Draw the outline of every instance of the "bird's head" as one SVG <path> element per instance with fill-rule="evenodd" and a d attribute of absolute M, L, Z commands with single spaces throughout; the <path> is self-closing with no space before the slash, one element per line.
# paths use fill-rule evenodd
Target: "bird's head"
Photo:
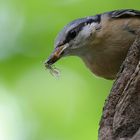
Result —
<path fill-rule="evenodd" d="M 87 50 L 86 49 L 91 42 L 92 42 L 97 29 L 100 22 L 100 15 L 95 15 L 97 16 L 93 16 L 79 19 L 73 21 L 66 26 L 64 28 L 58 35 L 55 42 L 55 48 L 53 52 L 49 58 L 45 63 L 47 65 L 51 65 L 61 58 L 65 56 L 74 55 L 81 55 L 83 52 L 83 50 Z"/>

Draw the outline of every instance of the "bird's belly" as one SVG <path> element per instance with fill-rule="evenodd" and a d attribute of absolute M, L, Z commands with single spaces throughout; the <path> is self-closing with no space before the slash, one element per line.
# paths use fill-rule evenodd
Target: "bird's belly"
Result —
<path fill-rule="evenodd" d="M 110 57 L 110 59 L 105 59 L 105 58 L 101 60 L 95 60 L 94 62 L 94 58 L 90 60 L 84 59 L 83 59 L 88 68 L 96 75 L 100 77 L 102 77 L 106 79 L 114 79 L 120 68 L 120 66 L 122 63 L 124 59 L 124 57 L 122 57 L 117 60 L 113 59 Z"/>
<path fill-rule="evenodd" d="M 105 61 L 107 62 L 102 61 L 104 62 L 98 62 L 101 64 L 93 63 L 95 62 L 91 63 L 88 63 L 90 62 L 86 63 L 86 64 L 91 71 L 96 75 L 100 77 L 102 77 L 106 79 L 114 79 L 115 78 L 118 71 L 119 71 L 120 65 L 121 64 L 110 64 L 113 63 L 117 63 L 115 62 L 111 61 L 113 62 L 107 61 L 109 62 Z"/>
<path fill-rule="evenodd" d="M 134 19 L 128 20 L 130 19 L 122 21 L 123 20 L 117 20 L 114 24 L 113 20 L 112 22 L 106 22 L 109 24 L 102 24 L 103 26 L 101 30 L 102 31 L 97 32 L 92 43 L 87 47 L 91 48 L 86 53 L 83 58 L 82 58 L 87 66 L 94 74 L 107 79 L 114 79 L 119 70 L 121 65 L 125 58 L 127 54 L 128 50 L 133 43 L 136 37 L 136 32 L 138 28 L 139 30 L 140 24 L 140 19 Z M 118 22 L 117 26 L 116 27 L 116 22 Z"/>
<path fill-rule="evenodd" d="M 111 63 L 109 60 L 104 61 L 104 59 L 102 62 L 98 62 L 98 64 L 95 62 L 96 63 L 92 62 L 86 62 L 86 59 L 85 61 L 84 59 L 85 63 L 90 70 L 96 75 L 100 77 L 102 77 L 106 79 L 114 79 L 116 77 L 117 71 L 118 73 L 120 66 L 120 62 L 121 64 L 122 62 L 121 60 L 119 63 L 117 62 L 119 64 L 115 64 L 117 63 L 112 61 Z"/>
<path fill-rule="evenodd" d="M 103 45 L 106 49 L 103 51 L 97 50 L 99 51 L 92 52 L 92 51 L 87 53 L 87 55 L 84 55 L 83 60 L 89 69 L 96 75 L 102 77 L 106 79 L 114 79 L 120 68 L 120 67 L 126 56 L 129 48 L 133 42 L 135 40 L 133 39 L 128 43 L 124 45 L 126 46 L 120 47 L 120 44 L 119 44 L 112 46 L 110 46 L 112 45 L 107 43 L 106 42 L 107 46 Z M 103 47 L 102 46 L 98 46 L 101 47 Z M 123 45 L 123 42 L 122 43 Z"/>

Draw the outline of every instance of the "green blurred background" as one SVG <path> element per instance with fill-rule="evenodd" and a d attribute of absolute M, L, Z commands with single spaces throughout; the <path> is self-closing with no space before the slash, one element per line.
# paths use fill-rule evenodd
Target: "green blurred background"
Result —
<path fill-rule="evenodd" d="M 109 93 L 112 85 L 112 81 L 104 80 L 95 76 L 88 70 L 80 59 L 76 57 L 69 57 L 59 61 L 56 65 L 61 71 L 61 77 L 57 79 L 51 76 L 48 71 L 45 70 L 43 63 L 52 51 L 54 39 L 59 31 L 63 28 L 63 26 L 74 19 L 116 9 L 131 8 L 136 9 L 140 9 L 140 0 L 108 0 L 104 1 L 94 0 L 28 0 L 0 0 L 0 140 L 97 140 L 98 126 L 104 102 Z"/>

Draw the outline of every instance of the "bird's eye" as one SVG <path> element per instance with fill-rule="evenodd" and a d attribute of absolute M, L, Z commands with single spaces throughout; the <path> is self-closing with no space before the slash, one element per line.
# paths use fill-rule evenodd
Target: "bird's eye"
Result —
<path fill-rule="evenodd" d="M 75 32 L 77 31 L 71 31 L 68 36 L 70 37 L 68 38 L 74 39 L 75 38 L 77 33 Z"/>

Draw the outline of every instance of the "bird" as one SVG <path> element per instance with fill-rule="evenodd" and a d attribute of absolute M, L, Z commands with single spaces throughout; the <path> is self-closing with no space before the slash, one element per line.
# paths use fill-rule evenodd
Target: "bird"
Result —
<path fill-rule="evenodd" d="M 140 11 L 132 9 L 120 9 L 122 10 L 117 10 L 106 12 L 92 16 L 88 16 L 83 18 L 79 18 L 69 23 L 60 31 L 55 40 L 55 45 L 54 43 L 55 48 L 45 64 L 46 67 L 52 65 L 61 58 L 68 56 L 77 56 L 81 58 L 85 64 L 91 71 L 94 74 L 100 77 L 111 80 L 115 79 L 121 65 L 126 57 L 128 51 L 131 46 L 135 40 L 137 35 L 137 32 L 140 27 Z"/>

